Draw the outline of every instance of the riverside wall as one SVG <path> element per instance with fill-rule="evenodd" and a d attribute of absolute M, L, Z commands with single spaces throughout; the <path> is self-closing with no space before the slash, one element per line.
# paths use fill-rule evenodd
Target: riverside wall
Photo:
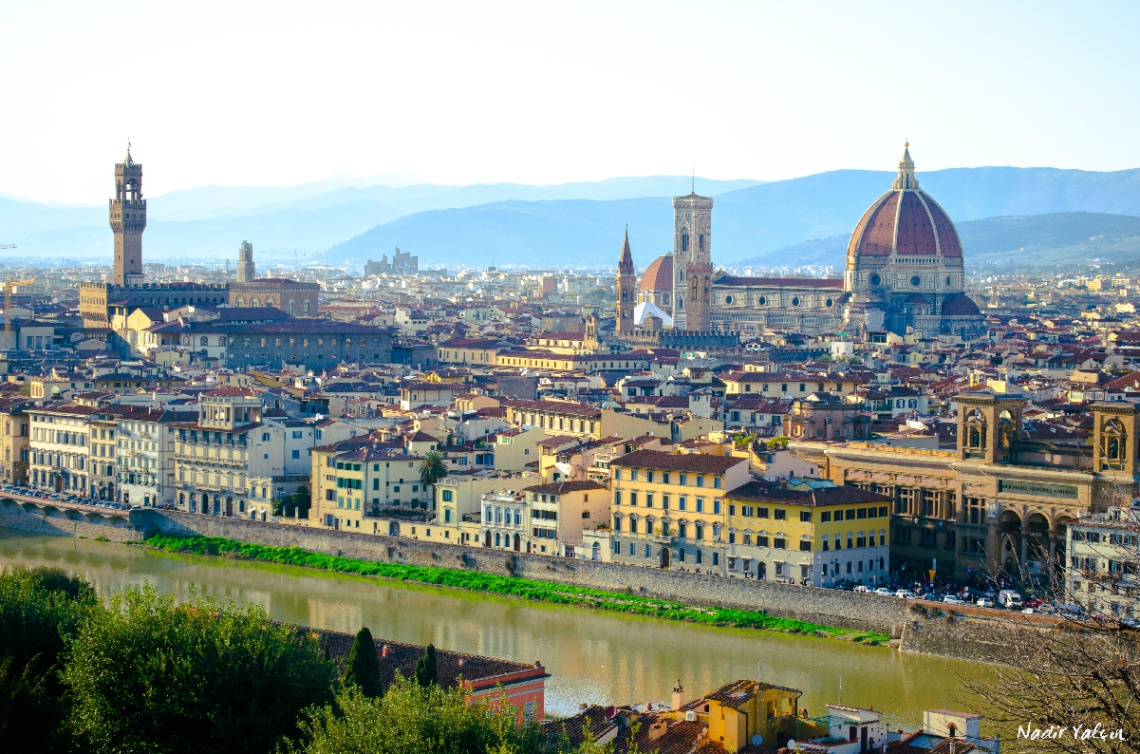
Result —
<path fill-rule="evenodd" d="M 309 551 L 378 562 L 441 567 L 620 591 L 695 605 L 763 611 L 767 614 L 855 630 L 882 632 L 901 639 L 901 651 L 987 662 L 1003 663 L 1010 643 L 1031 640 L 1035 632 L 1050 629 L 1052 620 L 1038 616 L 1012 616 L 969 606 L 950 606 L 848 592 L 623 565 L 428 542 L 410 539 L 150 509 L 133 511 L 127 516 L 76 515 L 76 511 L 43 510 L 0 498 L 0 527 L 64 536 L 104 537 L 113 541 L 136 541 L 155 534 L 219 537 L 254 544 L 301 548 Z"/>

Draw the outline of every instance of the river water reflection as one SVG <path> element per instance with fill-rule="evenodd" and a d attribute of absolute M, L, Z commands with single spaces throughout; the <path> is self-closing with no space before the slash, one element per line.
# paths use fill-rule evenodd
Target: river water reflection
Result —
<path fill-rule="evenodd" d="M 554 714 L 572 713 L 582 701 L 605 704 L 667 699 L 677 678 L 683 682 L 687 699 L 739 678 L 756 676 L 758 666 L 764 681 L 805 691 L 800 703 L 816 716 L 827 702 L 841 702 L 881 710 L 893 727 L 918 728 L 922 709 L 965 705 L 959 674 L 988 674 L 987 665 L 904 654 L 895 650 L 753 631 L 714 628 L 411 585 L 268 564 L 237 562 L 213 557 L 172 555 L 110 542 L 33 535 L 0 528 L 0 564 L 56 566 L 88 578 L 104 597 L 129 585 L 153 584 L 158 590 L 184 597 L 194 588 L 211 596 L 261 604 L 274 619 L 353 633 L 366 624 L 376 637 L 527 662 L 541 661 L 552 675 L 547 684 L 547 708 Z"/>

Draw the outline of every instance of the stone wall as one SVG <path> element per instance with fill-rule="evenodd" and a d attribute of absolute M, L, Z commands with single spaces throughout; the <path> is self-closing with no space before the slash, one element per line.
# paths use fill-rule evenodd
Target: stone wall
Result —
<path fill-rule="evenodd" d="M 1064 621 L 1050 617 L 1017 613 L 1007 614 L 995 610 L 965 606 L 953 606 L 931 603 L 909 602 L 910 615 L 903 628 L 901 647 L 909 652 L 995 663 L 1006 663 L 1010 657 L 1008 647 L 1015 643 L 1035 642 L 1037 632 L 1050 630 Z"/>
<path fill-rule="evenodd" d="M 404 538 L 290 526 L 169 511 L 132 511 L 132 520 L 143 532 L 220 537 L 252 543 L 286 547 L 293 546 L 315 552 L 369 560 L 470 570 L 621 591 L 693 604 L 763 611 L 773 616 L 794 618 L 832 626 L 899 635 L 908 616 L 904 602 L 893 598 L 741 579 L 735 579 L 598 562 L 426 542 Z"/>
<path fill-rule="evenodd" d="M 0 498 L 0 527 L 57 535 L 103 537 L 115 541 L 129 541 L 159 533 L 188 536 L 199 535 L 274 546 L 297 547 L 319 553 L 376 561 L 469 570 L 621 591 L 693 604 L 763 611 L 774 616 L 794 618 L 837 627 L 877 631 L 901 638 L 902 651 L 988 662 L 1002 662 L 1010 642 L 1030 640 L 1035 632 L 1049 629 L 1057 620 L 1041 616 L 1011 615 L 969 606 L 951 606 L 807 587 L 721 577 L 419 541 L 410 539 L 149 509 L 131 511 L 129 519 L 90 512 L 39 508 Z"/>

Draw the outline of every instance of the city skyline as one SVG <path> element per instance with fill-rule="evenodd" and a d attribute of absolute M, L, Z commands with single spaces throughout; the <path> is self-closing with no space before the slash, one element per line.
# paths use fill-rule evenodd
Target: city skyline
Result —
<path fill-rule="evenodd" d="M 907 137 L 922 148 L 924 170 L 993 164 L 1118 171 L 1140 165 L 1140 147 L 1129 138 L 1140 109 L 1130 71 L 1140 65 L 1130 44 L 1140 15 L 1125 3 L 1102 5 L 1098 16 L 1061 4 L 966 5 L 949 11 L 886 2 L 867 11 L 832 3 L 807 10 L 773 5 L 713 4 L 696 15 L 678 4 L 540 6 L 499 2 L 487 10 L 451 5 L 445 11 L 347 4 L 315 17 L 299 6 L 205 6 L 190 16 L 166 7 L 123 4 L 104 10 L 62 3 L 4 9 L 4 27 L 13 31 L 0 57 L 18 76 L 8 83 L 8 116 L 0 124 L 8 147 L 0 194 L 42 201 L 95 205 L 108 193 L 103 165 L 121 158 L 129 138 L 140 161 L 153 164 L 150 195 L 205 185 L 293 185 L 341 176 L 373 176 L 376 183 L 558 183 L 637 175 L 698 173 L 708 178 L 774 180 L 844 168 L 881 169 Z"/>

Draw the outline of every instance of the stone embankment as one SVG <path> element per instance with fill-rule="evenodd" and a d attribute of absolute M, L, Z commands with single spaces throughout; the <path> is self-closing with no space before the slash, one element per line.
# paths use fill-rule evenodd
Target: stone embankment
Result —
<path fill-rule="evenodd" d="M 41 506 L 0 498 L 0 526 L 57 535 L 100 537 L 115 541 L 137 540 L 153 534 L 218 537 L 247 543 L 299 548 L 318 553 L 375 561 L 468 570 L 633 593 L 697 605 L 763 611 L 771 615 L 861 631 L 874 631 L 901 638 L 902 651 L 989 662 L 1002 662 L 1004 647 L 1051 627 L 1051 620 L 1037 616 L 1005 615 L 991 610 L 765 582 L 470 547 L 392 537 L 150 509 L 111 514 L 65 509 L 50 504 Z"/>

